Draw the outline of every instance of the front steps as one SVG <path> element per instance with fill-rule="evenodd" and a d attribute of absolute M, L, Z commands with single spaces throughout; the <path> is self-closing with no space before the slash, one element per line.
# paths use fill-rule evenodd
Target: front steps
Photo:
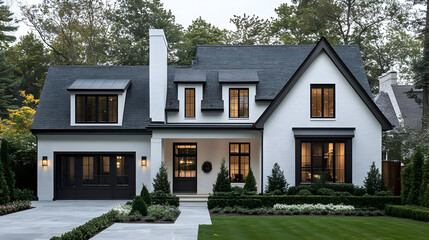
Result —
<path fill-rule="evenodd" d="M 184 203 L 207 203 L 209 195 L 205 195 L 189 194 L 176 194 L 177 197 L 179 197 L 179 200 L 181 204 Z"/>

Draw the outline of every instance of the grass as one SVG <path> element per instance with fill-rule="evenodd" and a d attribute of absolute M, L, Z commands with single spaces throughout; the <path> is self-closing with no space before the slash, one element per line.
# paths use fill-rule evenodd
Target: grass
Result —
<path fill-rule="evenodd" d="M 221 239 L 231 239 L 235 240 L 244 239 L 264 239 L 268 240 L 283 239 L 390 239 L 429 239 L 429 224 L 427 223 L 404 219 L 388 217 L 347 217 L 325 216 L 212 216 L 212 225 L 200 225 L 199 230 L 198 239 L 202 240 Z"/>

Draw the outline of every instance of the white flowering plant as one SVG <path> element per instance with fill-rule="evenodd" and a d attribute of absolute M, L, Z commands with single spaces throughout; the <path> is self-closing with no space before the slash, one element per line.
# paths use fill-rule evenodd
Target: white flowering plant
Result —
<path fill-rule="evenodd" d="M 354 206 L 348 205 L 320 204 L 296 204 L 292 205 L 280 204 L 275 204 L 273 208 L 275 210 L 282 210 L 294 212 L 293 211 L 303 212 L 308 211 L 306 212 L 321 211 L 344 212 L 355 210 Z"/>
<path fill-rule="evenodd" d="M 132 207 L 133 206 L 129 205 L 121 203 L 122 204 L 119 204 L 115 205 L 113 209 L 112 210 L 118 211 L 119 215 L 126 216 L 130 214 Z"/>

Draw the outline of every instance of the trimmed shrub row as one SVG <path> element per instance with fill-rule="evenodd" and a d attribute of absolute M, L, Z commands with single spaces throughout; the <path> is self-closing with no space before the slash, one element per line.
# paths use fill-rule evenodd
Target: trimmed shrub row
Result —
<path fill-rule="evenodd" d="M 162 205 L 179 206 L 179 197 L 178 197 L 174 195 L 169 195 L 171 196 L 164 196 L 152 197 L 151 202 L 152 200 L 152 205 L 158 205 L 156 204 Z"/>
<path fill-rule="evenodd" d="M 63 234 L 59 237 L 56 236 L 51 238 L 51 240 L 84 240 L 89 239 L 95 235 L 99 232 L 105 229 L 115 222 L 118 216 L 118 212 L 113 210 L 109 211 L 109 212 L 91 220 L 80 226 L 70 231 Z"/>
<path fill-rule="evenodd" d="M 238 198 L 237 197 L 233 198 L 210 196 L 208 202 L 208 208 L 211 209 L 217 207 L 231 207 L 238 206 L 251 209 L 261 207 L 272 207 L 277 203 L 290 205 L 291 204 L 315 204 L 319 203 L 324 204 L 339 204 L 352 205 L 358 208 L 366 208 L 371 207 L 379 209 L 384 209 L 386 204 L 396 205 L 401 203 L 400 197 L 390 196 L 367 196 L 363 197 L 357 196 L 250 196 Z"/>
<path fill-rule="evenodd" d="M 429 208 L 421 207 L 417 206 L 403 205 L 386 205 L 385 209 L 386 215 L 397 217 L 407 218 L 411 218 L 416 220 L 425 221 L 429 221 Z"/>

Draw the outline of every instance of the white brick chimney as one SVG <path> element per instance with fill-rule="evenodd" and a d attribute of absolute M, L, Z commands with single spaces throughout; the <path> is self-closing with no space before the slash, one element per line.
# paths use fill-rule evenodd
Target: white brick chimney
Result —
<path fill-rule="evenodd" d="M 149 29 L 149 74 L 150 116 L 152 122 L 165 122 L 165 110 L 167 90 L 167 42 L 166 38 L 162 29 Z"/>
<path fill-rule="evenodd" d="M 398 75 L 396 71 L 389 71 L 389 72 L 382 74 L 379 78 L 379 91 L 382 92 L 380 91 L 388 92 L 388 89 L 391 89 L 390 86 L 395 85 L 397 85 L 398 77 Z"/>

